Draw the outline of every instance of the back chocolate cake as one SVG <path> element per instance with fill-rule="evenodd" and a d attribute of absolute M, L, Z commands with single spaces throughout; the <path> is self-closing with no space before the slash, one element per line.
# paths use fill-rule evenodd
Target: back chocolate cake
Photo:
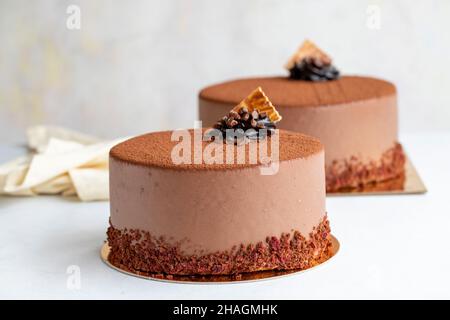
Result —
<path fill-rule="evenodd" d="M 289 76 L 248 78 L 229 81 L 204 88 L 199 95 L 199 113 L 204 125 L 211 124 L 226 110 L 237 103 L 242 95 L 257 86 L 261 86 L 283 116 L 283 120 L 279 128 L 301 132 L 319 138 L 324 145 L 326 152 L 326 186 L 328 193 L 358 188 L 374 183 L 401 178 L 404 174 L 405 157 L 401 146 L 398 141 L 398 124 L 397 95 L 395 86 L 387 81 L 370 77 L 354 76 L 340 76 L 339 72 L 331 63 L 331 59 L 310 42 L 306 41 L 298 51 L 289 61 L 286 67 L 289 71 Z"/>

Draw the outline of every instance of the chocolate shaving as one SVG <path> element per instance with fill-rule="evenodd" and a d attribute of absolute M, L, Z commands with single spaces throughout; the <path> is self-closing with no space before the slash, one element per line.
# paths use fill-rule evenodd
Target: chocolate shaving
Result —
<path fill-rule="evenodd" d="M 321 81 L 334 80 L 339 78 L 340 73 L 330 62 L 328 63 L 316 58 L 312 57 L 306 57 L 297 63 L 289 70 L 291 79 L 310 81 Z"/>
<path fill-rule="evenodd" d="M 232 140 L 233 142 L 240 141 L 245 138 L 252 139 L 264 138 L 271 135 L 275 132 L 276 127 L 275 123 L 270 120 L 265 112 L 260 113 L 256 110 L 254 110 L 250 113 L 247 108 L 243 107 L 237 111 L 231 110 L 227 116 L 224 117 L 215 124 L 213 128 L 221 131 L 224 140 Z"/>

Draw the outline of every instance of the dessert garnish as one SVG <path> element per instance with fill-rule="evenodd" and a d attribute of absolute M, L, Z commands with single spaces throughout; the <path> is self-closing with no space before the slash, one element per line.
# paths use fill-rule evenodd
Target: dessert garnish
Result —
<path fill-rule="evenodd" d="M 322 81 L 333 80 L 339 78 L 339 72 L 332 64 L 332 60 L 328 55 L 318 48 L 315 44 L 308 40 L 305 40 L 302 45 L 294 55 L 289 60 L 285 67 L 290 73 L 290 78 L 293 79 L 311 81 Z"/>
<path fill-rule="evenodd" d="M 234 130 L 233 140 L 245 137 L 252 139 L 263 138 L 267 135 L 269 136 L 275 132 L 277 122 L 279 122 L 282 118 L 260 87 L 258 87 L 246 98 L 230 111 L 228 115 L 225 116 L 214 125 L 214 129 L 220 130 L 224 139 L 230 139 L 227 135 L 227 130 L 230 129 Z"/>

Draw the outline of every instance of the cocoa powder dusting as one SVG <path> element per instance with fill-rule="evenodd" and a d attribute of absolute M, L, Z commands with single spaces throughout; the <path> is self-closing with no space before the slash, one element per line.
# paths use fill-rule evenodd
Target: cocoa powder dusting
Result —
<path fill-rule="evenodd" d="M 237 163 L 237 149 L 234 150 L 235 160 L 233 164 L 220 164 L 216 163 L 212 164 L 207 164 L 203 162 L 200 164 L 194 164 L 194 152 L 191 153 L 191 164 L 174 164 L 171 155 L 173 148 L 180 142 L 171 140 L 172 131 L 166 131 L 151 133 L 135 137 L 121 143 L 113 147 L 110 152 L 110 157 L 125 162 L 140 165 L 179 170 L 218 170 L 242 168 L 256 166 L 260 164 L 251 164 L 249 160 L 249 146 L 247 145 L 245 150 L 246 156 L 246 162 L 241 164 Z M 299 133 L 283 130 L 279 130 L 279 161 L 285 161 L 308 157 L 323 150 L 323 146 L 318 139 Z M 268 155 L 271 156 L 271 136 L 261 142 L 267 144 Z M 191 138 L 191 150 L 194 150 L 194 134 L 192 130 L 189 130 Z M 202 141 L 201 145 L 202 151 L 209 144 L 215 142 Z M 225 150 L 226 146 L 222 143 L 224 158 L 226 153 Z"/>
<path fill-rule="evenodd" d="M 278 107 L 304 107 L 319 106 L 330 107 L 337 104 L 348 103 L 388 96 L 396 94 L 396 88 L 392 83 L 379 79 L 369 77 L 351 76 L 343 76 L 338 79 L 333 81 L 317 82 L 313 82 L 293 80 L 286 77 L 265 77 L 241 79 L 229 81 L 204 88 L 199 95 L 200 98 L 205 100 L 234 105 L 240 102 L 242 98 L 257 86 L 261 86 L 266 94 L 270 97 L 272 103 Z"/>

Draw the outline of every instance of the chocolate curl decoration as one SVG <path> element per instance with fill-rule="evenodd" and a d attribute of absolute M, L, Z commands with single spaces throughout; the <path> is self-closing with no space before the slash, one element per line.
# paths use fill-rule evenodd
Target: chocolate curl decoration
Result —
<path fill-rule="evenodd" d="M 291 79 L 309 81 L 326 81 L 338 79 L 341 73 L 332 65 L 332 59 L 315 45 L 315 44 L 308 40 L 306 40 L 295 54 L 291 58 L 288 62 L 285 67 L 289 71 Z"/>
<path fill-rule="evenodd" d="M 281 120 L 281 116 L 264 93 L 260 87 L 258 87 L 246 98 L 242 101 L 225 116 L 214 125 L 214 129 L 220 130 L 224 139 L 231 139 L 235 142 L 240 141 L 244 138 L 255 139 L 264 138 L 275 133 L 276 126 L 275 123 Z M 226 134 L 231 131 L 234 134 L 230 136 Z"/>

